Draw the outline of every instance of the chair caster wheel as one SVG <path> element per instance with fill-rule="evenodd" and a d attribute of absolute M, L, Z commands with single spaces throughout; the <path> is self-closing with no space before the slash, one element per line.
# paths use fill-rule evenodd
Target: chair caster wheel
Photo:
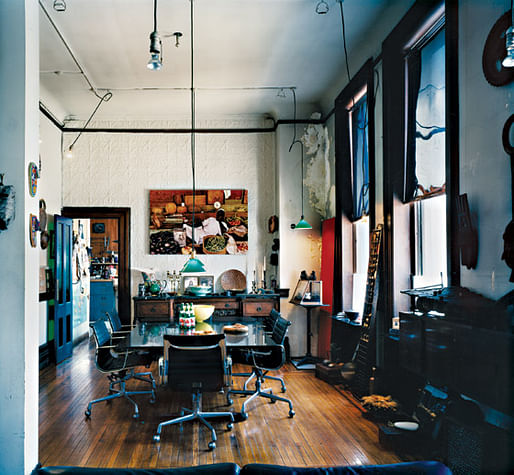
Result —
<path fill-rule="evenodd" d="M 153 438 L 154 442 L 160 442 L 160 435 L 154 435 Z"/>
<path fill-rule="evenodd" d="M 231 399 L 227 399 L 227 403 L 228 405 L 232 405 L 233 404 L 233 400 Z"/>
<path fill-rule="evenodd" d="M 209 450 L 211 451 L 215 449 L 216 447 L 216 443 L 213 441 L 211 441 L 208 445 Z"/>
<path fill-rule="evenodd" d="M 156 399 L 154 398 L 152 398 L 148 401 L 152 404 L 154 404 L 156 401 Z"/>
<path fill-rule="evenodd" d="M 232 431 L 233 425 L 231 422 L 227 424 L 227 428 L 230 432 L 231 429 Z"/>
<path fill-rule="evenodd" d="M 270 399 L 270 404 L 275 404 L 276 402 L 276 400 L 272 399 Z"/>
<path fill-rule="evenodd" d="M 88 420 L 89 419 L 91 415 L 91 411 L 90 410 L 86 410 L 85 412 L 85 416 Z"/>
<path fill-rule="evenodd" d="M 132 417 L 135 419 L 138 419 L 140 416 L 140 414 L 138 413 L 134 413 Z"/>
<path fill-rule="evenodd" d="M 292 418 L 293 418 L 295 414 L 294 410 L 290 410 L 289 413 L 289 417 Z"/>
<path fill-rule="evenodd" d="M 247 420 L 248 418 L 248 414 L 245 412 L 241 412 L 241 416 L 243 420 Z"/>
<path fill-rule="evenodd" d="M 286 391 L 286 388 L 282 388 L 281 391 L 283 393 L 287 392 Z"/>

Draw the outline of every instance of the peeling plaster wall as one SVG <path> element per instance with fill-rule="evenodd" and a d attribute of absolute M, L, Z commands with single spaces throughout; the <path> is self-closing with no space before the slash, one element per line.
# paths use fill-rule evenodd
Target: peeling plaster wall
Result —
<path fill-rule="evenodd" d="M 149 189 L 192 189 L 190 134 L 142 134 L 84 133 L 74 147 L 74 159 L 63 159 L 63 206 L 105 206 L 131 207 L 131 268 L 154 268 L 158 277 L 164 277 L 167 270 L 181 270 L 185 261 L 185 256 L 149 255 Z M 245 272 L 250 288 L 254 267 L 260 277 L 264 252 L 269 257 L 273 237 L 267 231 L 268 217 L 276 213 L 275 194 L 275 133 L 228 134 L 196 134 L 196 189 L 219 188 L 247 188 L 249 193 L 249 252 L 243 256 L 216 255 L 202 256 L 208 274 L 214 275 L 216 280 L 223 271 L 233 268 Z M 188 128 L 188 121 L 138 122 L 95 122 L 90 127 L 133 128 Z M 238 117 L 230 120 L 197 121 L 197 128 L 245 128 L 270 126 L 265 121 Z M 142 280 L 140 272 L 132 270 L 132 295 L 137 294 L 137 286 Z M 68 146 L 77 134 L 64 134 L 64 147 Z M 219 291 L 219 281 L 215 286 Z"/>
<path fill-rule="evenodd" d="M 304 212 L 305 218 L 312 226 L 313 230 L 292 230 L 290 225 L 299 221 L 301 213 L 301 149 L 299 145 L 295 145 L 289 153 L 288 151 L 293 135 L 293 127 L 288 125 L 281 125 L 277 130 L 277 145 L 278 201 L 278 205 L 280 213 L 280 224 L 279 233 L 281 245 L 279 257 L 280 265 L 280 278 L 281 288 L 290 288 L 290 295 L 294 290 L 301 271 L 306 270 L 309 274 L 313 269 L 319 279 L 321 254 L 320 216 L 310 207 L 306 191 L 304 191 Z M 289 336 L 292 356 L 300 356 L 306 353 L 306 309 L 288 303 L 289 299 L 283 298 L 281 302 L 281 311 L 284 317 L 290 320 L 292 324 L 289 329 Z M 312 353 L 317 354 L 317 311 L 313 311 L 312 329 L 314 334 L 312 341 Z M 299 134 L 303 134 L 303 128 L 299 130 Z"/>

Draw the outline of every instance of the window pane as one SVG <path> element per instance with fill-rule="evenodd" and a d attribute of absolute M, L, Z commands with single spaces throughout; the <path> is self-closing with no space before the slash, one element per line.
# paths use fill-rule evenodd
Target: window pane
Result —
<path fill-rule="evenodd" d="M 440 284 L 447 285 L 447 263 L 446 218 L 446 195 L 441 195 L 417 202 L 415 208 L 416 220 L 419 224 L 418 228 L 419 232 L 416 237 L 416 249 L 417 269 L 418 275 L 414 276 L 413 287 L 420 287 Z"/>
<path fill-rule="evenodd" d="M 368 145 L 367 96 L 365 94 L 355 105 L 351 113 L 352 143 L 353 192 L 354 217 L 358 218 L 369 214 L 369 200 Z"/>
<path fill-rule="evenodd" d="M 445 184 L 445 39 L 443 27 L 421 50 L 421 72 L 416 111 L 416 175 L 418 184 L 417 195 L 436 190 Z"/>

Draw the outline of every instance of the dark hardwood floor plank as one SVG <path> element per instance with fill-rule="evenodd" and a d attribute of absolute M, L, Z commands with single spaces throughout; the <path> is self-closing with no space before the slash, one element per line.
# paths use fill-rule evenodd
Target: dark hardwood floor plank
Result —
<path fill-rule="evenodd" d="M 312 371 L 298 371 L 288 363 L 279 372 L 286 382 L 287 390 L 284 396 L 292 400 L 296 414 L 294 418 L 288 418 L 289 406 L 281 401 L 272 404 L 260 397 L 248 405 L 248 420 L 235 423 L 231 432 L 226 429 L 227 420 L 213 421 L 217 436 L 216 451 L 206 450 L 212 435 L 209 430 L 197 423 L 184 423 L 182 429 L 177 425 L 163 427 L 160 443 L 152 442 L 158 423 L 179 414 L 181 407 L 191 408 L 191 395 L 178 394 L 165 387 L 158 387 L 156 404 L 150 404 L 147 395 L 133 396 L 139 406 L 141 416 L 138 420 L 132 419 L 133 407 L 129 401 L 121 399 L 94 404 L 90 420 L 85 418 L 84 412 L 90 400 L 107 395 L 108 379 L 96 369 L 94 359 L 94 346 L 86 340 L 75 347 L 73 357 L 56 366 L 49 366 L 40 371 L 40 451 L 39 460 L 44 465 L 68 465 L 106 467 L 175 467 L 224 462 L 235 462 L 241 466 L 252 462 L 297 466 L 328 466 L 358 464 L 396 463 L 404 460 L 396 454 L 382 448 L 378 441 L 378 430 L 375 424 L 364 418 L 358 404 L 351 395 L 316 378 Z M 205 394 L 203 398 L 203 410 L 240 412 L 244 399 L 235 395 L 233 406 L 226 406 L 226 394 Z M 148 385 L 140 381 L 130 381 L 127 388 L 148 389 Z M 265 385 L 271 386 L 275 394 L 282 395 L 279 382 L 271 381 Z M 236 386 L 242 386 L 244 378 L 234 378 Z M 153 363 L 151 370 L 157 376 L 157 364 Z M 236 365 L 233 372 L 248 370 Z"/>

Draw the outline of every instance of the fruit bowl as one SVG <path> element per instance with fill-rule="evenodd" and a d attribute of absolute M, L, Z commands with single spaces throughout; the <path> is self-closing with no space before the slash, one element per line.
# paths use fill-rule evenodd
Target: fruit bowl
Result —
<path fill-rule="evenodd" d="M 216 308 L 212 305 L 193 305 L 193 309 L 196 321 L 198 322 L 202 322 L 209 319 L 213 313 L 215 309 Z"/>

